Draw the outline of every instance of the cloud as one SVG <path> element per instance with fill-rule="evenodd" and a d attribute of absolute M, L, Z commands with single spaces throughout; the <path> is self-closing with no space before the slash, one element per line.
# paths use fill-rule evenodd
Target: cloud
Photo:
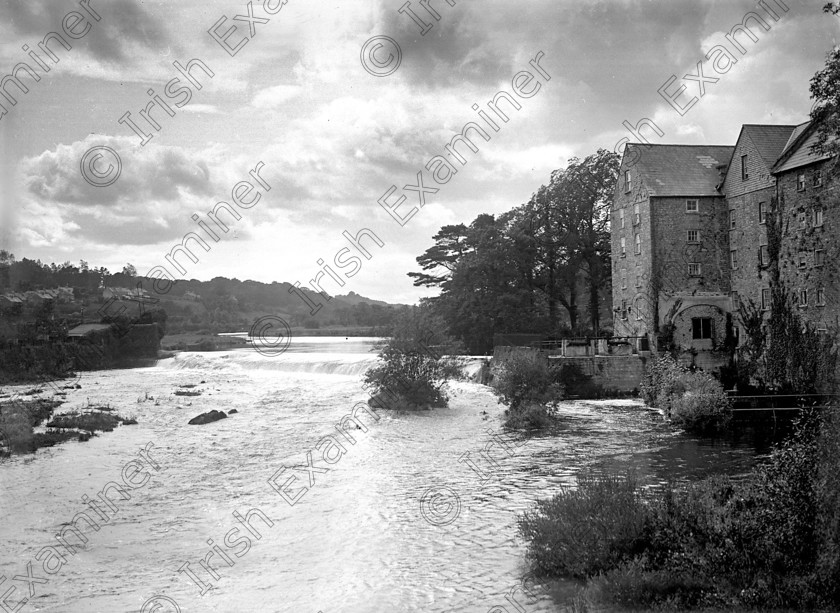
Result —
<path fill-rule="evenodd" d="M 260 91 L 255 95 L 251 103 L 255 108 L 275 108 L 297 97 L 301 94 L 302 90 L 301 86 L 291 85 L 278 85 Z"/>
<path fill-rule="evenodd" d="M 192 213 L 210 210 L 218 200 L 229 200 L 231 187 L 247 176 L 249 168 L 243 160 L 230 158 L 217 146 L 198 151 L 177 147 L 150 144 L 140 148 L 132 138 L 90 135 L 85 140 L 59 146 L 21 161 L 21 171 L 30 215 L 22 215 L 20 221 L 34 245 L 54 242 L 68 236 L 84 238 L 104 244 L 151 244 L 183 234 L 184 227 L 192 224 Z M 118 152 L 122 165 L 121 174 L 115 184 L 105 187 L 94 187 L 84 180 L 80 171 L 80 159 L 93 146 L 107 146 Z M 44 232 L 39 229 L 42 219 L 61 220 L 61 224 L 47 223 Z M 247 236 L 247 227 L 239 226 L 240 236 Z M 100 163 L 101 168 L 114 160 L 107 160 Z M 40 220 L 29 225 L 26 219 Z"/>

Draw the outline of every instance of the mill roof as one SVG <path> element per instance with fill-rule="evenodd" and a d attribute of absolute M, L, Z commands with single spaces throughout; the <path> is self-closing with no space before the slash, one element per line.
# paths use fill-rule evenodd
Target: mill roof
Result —
<path fill-rule="evenodd" d="M 650 196 L 721 196 L 718 186 L 722 183 L 722 171 L 728 166 L 734 150 L 734 146 L 710 145 L 630 144 L 626 145 L 624 160 L 636 160 L 632 166 L 622 163 L 622 171 L 629 170 L 634 174 L 642 177 Z"/>

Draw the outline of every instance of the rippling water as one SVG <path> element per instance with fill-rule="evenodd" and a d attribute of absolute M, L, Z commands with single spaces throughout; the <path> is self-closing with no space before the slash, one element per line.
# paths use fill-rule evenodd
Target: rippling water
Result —
<path fill-rule="evenodd" d="M 108 403 L 124 416 L 135 415 L 140 424 L 100 435 L 86 443 L 71 443 L 4 461 L 0 467 L 0 577 L 23 576 L 32 560 L 32 573 L 48 582 L 33 584 L 35 595 L 21 610 L 136 612 L 180 611 L 486 612 L 498 604 L 516 610 L 504 599 L 526 570 L 523 543 L 515 537 L 515 518 L 535 500 L 548 496 L 582 470 L 636 470 L 651 483 L 700 476 L 714 471 L 743 472 L 756 461 L 753 446 L 705 442 L 671 432 L 656 413 L 633 401 L 564 403 L 562 424 L 557 435 L 498 442 L 502 409 L 486 386 L 466 382 L 452 383 L 450 408 L 418 413 L 380 413 L 378 422 L 359 413 L 368 430 L 347 429 L 355 444 L 338 435 L 334 425 L 366 398 L 360 376 L 376 359 L 368 351 L 374 339 L 298 339 L 284 355 L 269 358 L 251 350 L 210 353 L 182 353 L 151 368 L 83 373 L 80 390 L 69 390 L 63 410 Z M 106 510 L 98 532 L 79 522 L 89 541 L 50 576 L 34 558 L 78 512 L 88 510 L 81 497 L 93 498 L 111 481 L 122 483 L 121 473 L 151 441 L 150 456 L 160 471 L 141 464 L 148 483 L 130 491 L 130 501 L 111 496 L 118 511 Z M 224 536 L 240 525 L 233 513 L 244 515 L 253 508 L 265 513 L 272 527 L 252 516 L 250 546 L 245 554 L 241 527 L 227 545 Z M 204 426 L 187 426 L 189 418 L 212 409 L 239 411 L 230 418 Z M 267 482 L 285 466 L 289 469 L 274 479 L 278 488 L 294 474 L 288 493 L 306 492 L 292 507 Z M 334 464 L 326 464 L 314 446 L 330 434 L 347 452 L 330 451 Z M 198 564 L 211 550 L 208 538 L 227 555 L 232 567 L 216 554 L 210 560 L 216 580 Z M 12 606 L 28 594 L 26 582 L 6 580 L 0 591 L 18 586 L 7 602 Z M 530 612 L 559 610 L 546 596 L 523 606 Z M 177 570 L 185 563 L 209 589 L 202 597 L 199 586 Z M 174 396 L 180 386 L 196 384 L 200 397 Z M 315 471 L 310 489 L 307 453 L 311 450 Z"/>

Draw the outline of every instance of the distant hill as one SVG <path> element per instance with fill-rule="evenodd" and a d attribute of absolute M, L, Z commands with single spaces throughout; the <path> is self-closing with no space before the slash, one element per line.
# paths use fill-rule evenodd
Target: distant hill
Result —
<path fill-rule="evenodd" d="M 172 284 L 166 294 L 156 294 L 152 280 L 139 276 L 130 264 L 121 273 L 112 273 L 104 268 L 92 268 L 84 261 L 78 267 L 69 263 L 48 265 L 25 258 L 19 261 L 5 251 L 0 256 L 0 294 L 66 287 L 73 288 L 73 300 L 57 305 L 56 312 L 70 320 L 74 314 L 84 313 L 84 319 L 94 319 L 108 298 L 118 300 L 128 308 L 139 308 L 139 302 L 130 294 L 147 293 L 151 300 L 144 308 L 162 308 L 168 315 L 167 328 L 170 333 L 185 332 L 230 332 L 247 330 L 259 318 L 268 315 L 282 316 L 291 327 L 326 328 L 331 326 L 388 328 L 398 312 L 411 307 L 404 305 L 392 305 L 382 301 L 369 299 L 353 292 L 328 299 L 316 292 L 302 287 L 295 292 L 289 291 L 294 286 L 285 282 L 264 283 L 256 281 L 216 277 L 209 281 L 181 280 Z M 27 306 L 15 318 L 29 319 Z M 309 304 L 299 296 L 306 295 Z"/>

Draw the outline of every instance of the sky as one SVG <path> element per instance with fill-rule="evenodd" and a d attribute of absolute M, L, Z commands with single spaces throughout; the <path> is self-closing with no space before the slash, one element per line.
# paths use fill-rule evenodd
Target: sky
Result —
<path fill-rule="evenodd" d="M 320 282 L 328 293 L 355 293 L 390 302 L 410 303 L 436 292 L 414 286 L 405 273 L 419 270 L 415 261 L 442 225 L 471 222 L 479 213 L 499 214 L 521 204 L 571 159 L 639 140 L 624 126 L 648 118 L 664 133 L 642 132 L 652 143 L 734 144 L 743 123 L 799 124 L 810 112 L 809 81 L 838 41 L 838 19 L 820 12 L 823 1 L 618 0 L 595 2 L 556 0 L 430 0 L 425 7 L 415 0 L 401 13 L 405 1 L 201 0 L 0 0 L 0 79 L 13 72 L 28 91 L 24 94 L 10 78 L 2 81 L 0 129 L 0 249 L 45 262 L 85 261 L 117 272 L 129 262 L 142 274 L 162 266 L 175 278 L 233 278 L 310 284 L 325 264 L 333 266 Z M 752 11 L 769 27 L 751 22 L 757 41 L 739 34 L 740 51 L 725 36 Z M 475 151 L 463 142 L 451 153 L 445 148 L 469 121 L 483 128 L 488 139 L 471 130 Z M 193 255 L 166 256 L 191 232 L 203 240 L 186 242 Z M 370 259 L 352 248 L 347 237 L 370 231 L 361 243 Z M 498 104 L 508 122 L 487 106 L 502 91 Z M 214 208 L 227 233 L 207 219 Z M 57 32 L 70 49 L 54 38 L 39 46 L 50 32 Z M 728 49 L 732 59 L 724 62 L 716 44 Z M 32 68 L 39 81 L 19 69 L 22 62 Z M 157 128 L 139 114 L 158 97 L 147 114 Z M 215 207 L 223 201 L 236 217 Z M 193 61 L 188 78 L 178 71 Z M 491 130 L 478 113 L 495 120 Z"/>

